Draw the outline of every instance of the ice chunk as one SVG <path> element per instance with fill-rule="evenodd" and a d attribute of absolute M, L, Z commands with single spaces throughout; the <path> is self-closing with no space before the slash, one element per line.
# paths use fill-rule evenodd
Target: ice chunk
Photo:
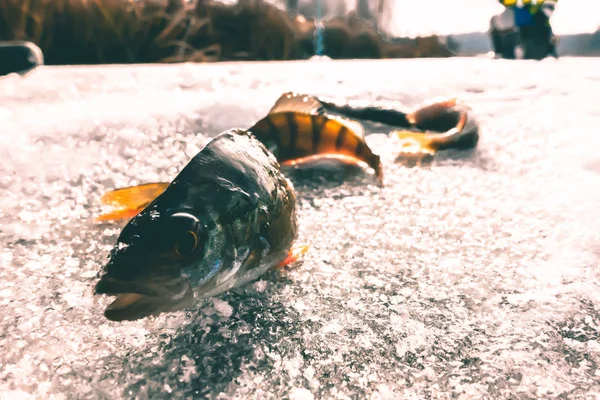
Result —
<path fill-rule="evenodd" d="M 214 298 L 213 301 L 214 306 L 217 312 L 223 316 L 227 317 L 231 316 L 233 312 L 233 308 L 230 304 L 225 301 Z"/>
<path fill-rule="evenodd" d="M 291 390 L 289 395 L 291 400 L 313 400 L 314 398 L 313 394 L 307 389 L 303 388 L 295 388 Z"/>

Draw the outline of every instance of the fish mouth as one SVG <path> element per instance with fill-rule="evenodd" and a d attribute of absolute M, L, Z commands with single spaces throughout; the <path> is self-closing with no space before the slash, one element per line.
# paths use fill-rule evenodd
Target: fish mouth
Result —
<path fill-rule="evenodd" d="M 138 282 L 121 281 L 106 275 L 95 285 L 94 295 L 101 295 L 116 296 L 115 300 L 107 306 L 103 315 L 109 320 L 117 322 L 138 320 L 150 316 L 156 316 L 162 313 L 181 310 L 192 305 L 194 298 L 190 285 L 184 278 L 180 277 L 159 283 L 147 282 L 142 283 Z"/>

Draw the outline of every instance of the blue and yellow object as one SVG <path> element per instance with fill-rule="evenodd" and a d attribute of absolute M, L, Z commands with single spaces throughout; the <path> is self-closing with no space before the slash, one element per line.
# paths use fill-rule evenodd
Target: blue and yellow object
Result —
<path fill-rule="evenodd" d="M 541 8 L 546 7 L 550 8 L 553 10 L 558 1 L 559 0 L 498 0 L 504 7 L 509 8 L 522 9 L 526 9 L 532 14 L 537 13 Z"/>
<path fill-rule="evenodd" d="M 515 25 L 519 27 L 532 25 L 534 22 L 533 16 L 543 9 L 547 8 L 551 11 L 547 14 L 548 19 L 552 13 L 557 2 L 557 0 L 499 0 L 500 3 L 507 8 L 514 8 L 514 13 Z"/>
<path fill-rule="evenodd" d="M 515 7 L 514 10 L 514 18 L 515 24 L 517 27 L 528 26 L 533 24 L 533 15 L 528 8 L 524 8 Z"/>

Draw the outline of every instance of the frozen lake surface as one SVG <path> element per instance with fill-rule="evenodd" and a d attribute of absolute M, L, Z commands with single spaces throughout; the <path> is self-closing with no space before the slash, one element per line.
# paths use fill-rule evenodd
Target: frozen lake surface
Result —
<path fill-rule="evenodd" d="M 43 68 L 24 78 L 9 75 L 0 81 L 0 399 L 226 398 L 355 399 L 494 398 L 594 398 L 600 395 L 600 107 L 600 59 L 566 58 L 541 62 L 459 59 L 295 63 Z M 394 163 L 386 127 L 368 125 L 368 142 L 383 156 L 386 187 L 382 189 L 361 181 L 342 185 L 296 183 L 300 204 L 301 239 L 313 243 L 303 262 L 284 274 L 272 273 L 260 281 L 202 304 L 196 309 L 125 323 L 108 322 L 101 313 L 112 298 L 93 298 L 91 290 L 123 223 L 98 225 L 92 219 L 101 211 L 99 197 L 107 189 L 151 181 L 171 180 L 208 138 L 232 127 L 249 127 L 263 115 L 282 92 L 290 90 L 412 107 L 433 96 L 459 95 L 473 107 L 481 122 L 482 137 L 476 152 L 442 152 L 431 166 L 408 168 Z"/>

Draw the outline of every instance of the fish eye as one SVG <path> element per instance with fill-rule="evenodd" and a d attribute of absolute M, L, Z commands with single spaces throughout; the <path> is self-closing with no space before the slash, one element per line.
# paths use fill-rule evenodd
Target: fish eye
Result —
<path fill-rule="evenodd" d="M 185 231 L 178 237 L 176 241 L 174 246 L 174 250 L 177 255 L 183 257 L 188 256 L 194 252 L 198 245 L 198 238 L 197 234 L 193 231 Z"/>
<path fill-rule="evenodd" d="M 193 215 L 186 212 L 178 212 L 171 215 L 169 220 L 170 224 L 169 231 L 174 233 L 173 251 L 177 257 L 186 257 L 191 255 L 196 250 L 200 243 L 199 233 L 200 223 L 198 219 Z"/>

